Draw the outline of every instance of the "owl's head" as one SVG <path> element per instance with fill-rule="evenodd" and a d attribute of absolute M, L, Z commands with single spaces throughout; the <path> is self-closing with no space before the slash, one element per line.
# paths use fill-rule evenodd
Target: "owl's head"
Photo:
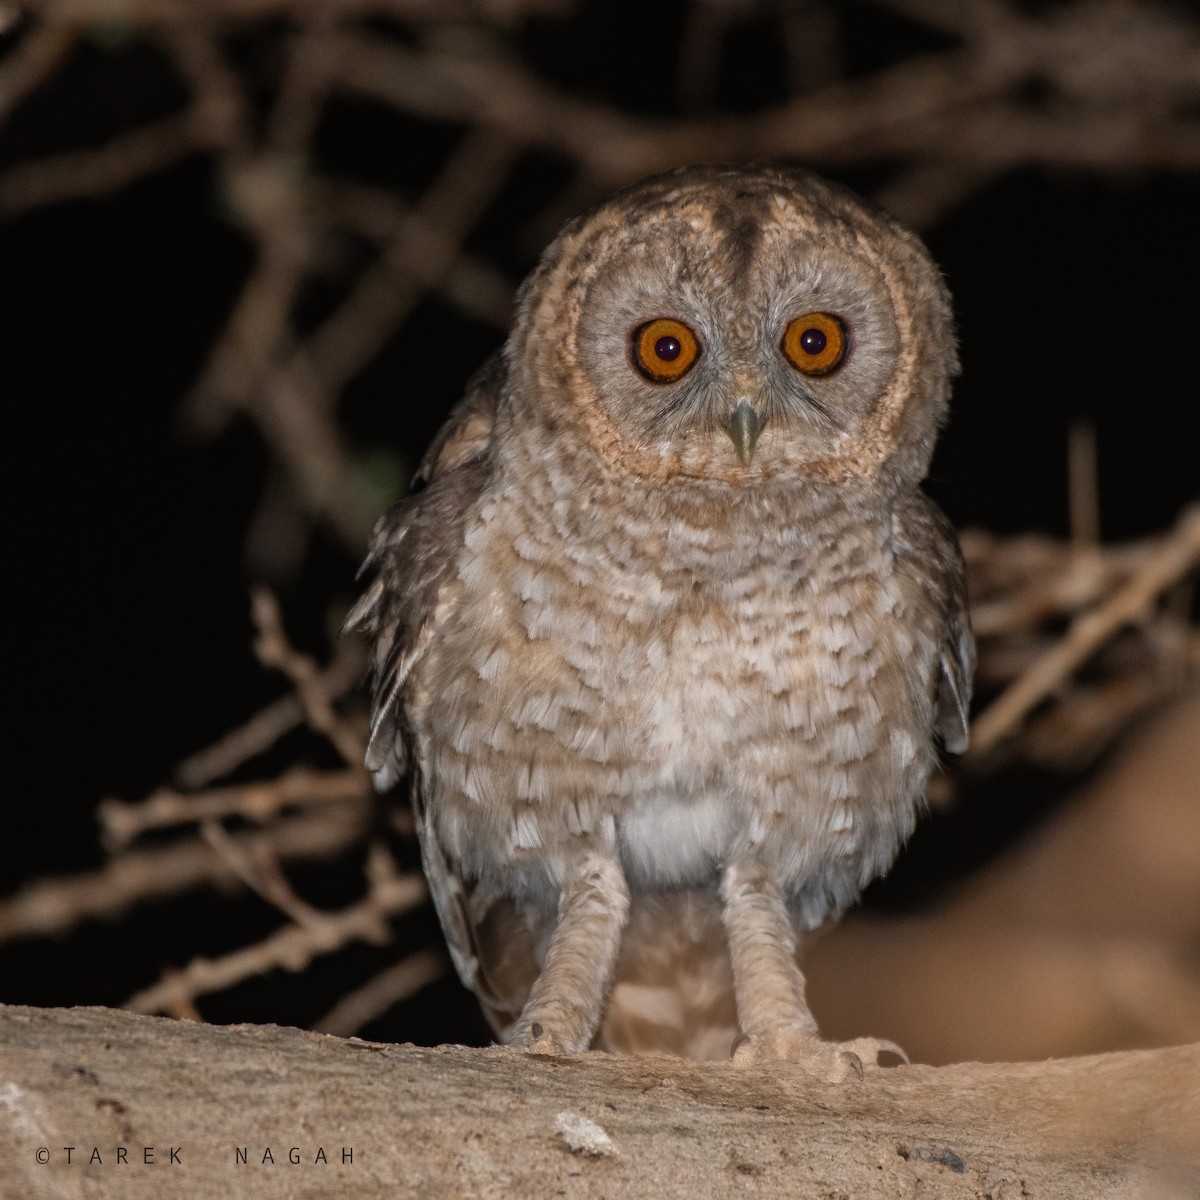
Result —
<path fill-rule="evenodd" d="M 936 267 L 916 237 L 848 191 L 795 168 L 760 166 L 687 168 L 641 182 L 567 226 L 523 288 L 516 325 L 506 351 L 514 413 L 584 438 L 614 471 L 660 479 L 682 476 L 746 485 L 774 478 L 872 479 L 911 484 L 924 477 L 957 364 L 949 297 Z"/>

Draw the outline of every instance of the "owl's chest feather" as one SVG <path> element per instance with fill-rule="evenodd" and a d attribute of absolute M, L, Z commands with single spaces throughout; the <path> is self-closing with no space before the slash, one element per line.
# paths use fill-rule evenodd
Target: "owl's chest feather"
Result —
<path fill-rule="evenodd" d="M 467 538 L 438 632 L 418 678 L 412 706 L 431 796 L 447 848 L 483 873 L 493 855 L 550 862 L 571 838 L 597 838 L 619 848 L 632 878 L 661 883 L 696 881 L 737 844 L 774 845 L 786 875 L 807 875 L 823 860 L 874 857 L 882 806 L 889 850 L 909 826 L 930 716 L 921 710 L 920 631 L 878 532 L 835 510 L 805 527 L 746 511 L 724 521 L 668 520 L 651 505 L 629 505 L 604 523 L 604 537 L 581 525 L 577 508 L 552 502 L 533 515 L 518 495 L 502 492 L 483 504 Z"/>

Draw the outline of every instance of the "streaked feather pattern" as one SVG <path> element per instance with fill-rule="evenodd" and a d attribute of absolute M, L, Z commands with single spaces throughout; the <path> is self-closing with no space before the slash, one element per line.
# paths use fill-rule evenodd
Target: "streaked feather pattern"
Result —
<path fill-rule="evenodd" d="M 964 749 L 974 657 L 960 554 L 950 524 L 919 491 L 956 363 L 946 290 L 917 239 L 844 192 L 796 170 L 696 168 L 650 180 L 569 225 L 522 290 L 517 321 L 506 348 L 477 375 L 419 466 L 417 491 L 379 521 L 366 567 L 375 574 L 349 622 L 372 638 L 374 711 L 367 763 L 382 789 L 408 774 L 429 885 L 458 971 L 501 1037 L 538 1050 L 614 1049 L 725 1058 L 741 1029 L 739 1058 L 796 1057 L 837 1078 L 857 1051 L 875 1053 L 878 1042 L 831 1048 L 818 1041 L 794 955 L 804 933 L 835 917 L 891 862 L 918 816 L 938 737 L 948 752 Z M 831 378 L 800 380 L 779 354 L 778 332 L 798 309 L 836 310 L 853 336 L 854 352 Z M 663 313 L 691 323 L 705 351 L 670 396 L 630 368 L 628 331 Z M 725 416 L 750 396 L 764 417 L 752 464 L 735 453 Z"/>

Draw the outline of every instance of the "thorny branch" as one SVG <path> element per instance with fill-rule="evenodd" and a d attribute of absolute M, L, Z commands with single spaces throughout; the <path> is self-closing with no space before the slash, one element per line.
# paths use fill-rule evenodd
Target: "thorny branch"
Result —
<path fill-rule="evenodd" d="M 397 875 L 386 860 L 369 872 L 371 887 L 365 899 L 337 913 L 315 913 L 303 921 L 286 926 L 262 942 L 247 947 L 216 960 L 196 959 L 182 970 L 168 974 L 160 983 L 135 994 L 124 1006 L 132 1011 L 145 1013 L 168 1012 L 205 994 L 229 988 L 240 982 L 275 969 L 300 972 L 319 955 L 328 954 L 357 939 L 380 943 L 388 941 L 387 919 L 405 913 L 423 901 L 427 894 L 424 879 L 417 875 Z M 414 971 L 412 980 L 418 987 L 429 978 Z"/>
<path fill-rule="evenodd" d="M 1172 534 L 1124 585 L 1107 598 L 1100 606 L 1079 616 L 1066 635 L 1022 674 L 974 721 L 971 731 L 971 758 L 982 758 L 989 754 L 1003 737 L 1014 733 L 1033 707 L 1059 687 L 1118 630 L 1146 611 L 1150 605 L 1200 564 L 1200 506 L 1186 511 Z"/>
<path fill-rule="evenodd" d="M 237 816 L 261 825 L 267 823 L 289 808 L 321 807 L 360 801 L 370 788 L 365 771 L 359 767 L 331 772 L 320 772 L 305 768 L 291 768 L 274 780 L 214 788 L 189 794 L 169 789 L 161 789 L 139 804 L 133 805 L 114 799 L 102 801 L 98 812 L 106 846 L 113 851 L 121 850 L 142 834 L 150 830 L 215 821 Z"/>
<path fill-rule="evenodd" d="M 254 648 L 261 663 L 282 672 L 292 684 L 311 728 L 328 739 L 349 767 L 361 770 L 367 742 L 336 710 L 326 689 L 325 681 L 313 660 L 295 650 L 286 637 L 278 604 L 274 596 L 266 588 L 256 588 L 252 595 L 252 614 L 259 634 Z"/>
<path fill-rule="evenodd" d="M 204 886 L 228 886 L 237 882 L 237 874 L 230 862 L 199 837 L 188 837 L 165 846 L 121 852 L 98 870 L 67 878 L 38 880 L 0 903 L 0 941 L 21 937 L 57 935 L 85 921 L 119 916 L 133 905 L 161 899 Z M 356 807 L 340 807 L 336 813 L 308 814 L 277 819 L 266 829 L 232 835 L 253 854 L 261 849 L 283 860 L 318 860 L 340 853 L 361 840 L 366 833 L 366 815 L 361 801 Z"/>
<path fill-rule="evenodd" d="M 289 692 L 256 714 L 244 724 L 224 735 L 211 745 L 189 756 L 177 769 L 175 777 L 179 786 L 190 791 L 205 787 L 215 780 L 229 775 L 240 765 L 265 752 L 282 737 L 305 721 L 305 708 L 296 693 Z M 320 686 L 332 702 L 340 699 L 361 680 L 365 667 L 361 644 L 356 640 L 344 639 L 339 641 L 333 661 L 320 675 Z"/>
<path fill-rule="evenodd" d="M 314 1031 L 344 1036 L 356 1032 L 400 1002 L 439 978 L 446 972 L 445 954 L 422 949 L 375 976 L 365 984 L 343 997 L 328 1013 L 313 1024 Z"/>

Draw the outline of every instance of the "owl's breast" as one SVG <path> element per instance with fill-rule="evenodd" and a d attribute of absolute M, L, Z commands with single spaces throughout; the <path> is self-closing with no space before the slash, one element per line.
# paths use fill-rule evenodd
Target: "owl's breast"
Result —
<path fill-rule="evenodd" d="M 860 528 L 805 541 L 785 527 L 754 542 L 687 525 L 664 531 L 631 515 L 600 538 L 543 521 L 518 520 L 497 500 L 471 532 L 429 654 L 419 667 L 410 705 L 426 787 L 447 849 L 469 871 L 547 870 L 581 839 L 597 839 L 620 853 L 633 883 L 654 886 L 699 882 L 744 846 L 769 854 L 786 879 L 811 880 L 834 862 L 855 881 L 882 868 L 909 827 L 928 763 L 927 653 L 908 598 L 890 578 L 885 557 Z"/>
<path fill-rule="evenodd" d="M 707 852 L 709 865 L 747 848 L 774 862 L 780 877 L 802 886 L 817 878 L 843 877 L 847 896 L 885 867 L 911 828 L 931 760 L 929 684 L 934 663 L 934 642 L 901 586 L 881 566 L 867 574 L 821 569 L 806 577 L 766 568 L 744 580 L 745 592 L 679 615 L 661 666 L 646 678 L 636 706 L 647 759 L 659 768 L 649 799 L 639 797 L 620 821 L 626 860 L 643 877 L 700 871 Z"/>

